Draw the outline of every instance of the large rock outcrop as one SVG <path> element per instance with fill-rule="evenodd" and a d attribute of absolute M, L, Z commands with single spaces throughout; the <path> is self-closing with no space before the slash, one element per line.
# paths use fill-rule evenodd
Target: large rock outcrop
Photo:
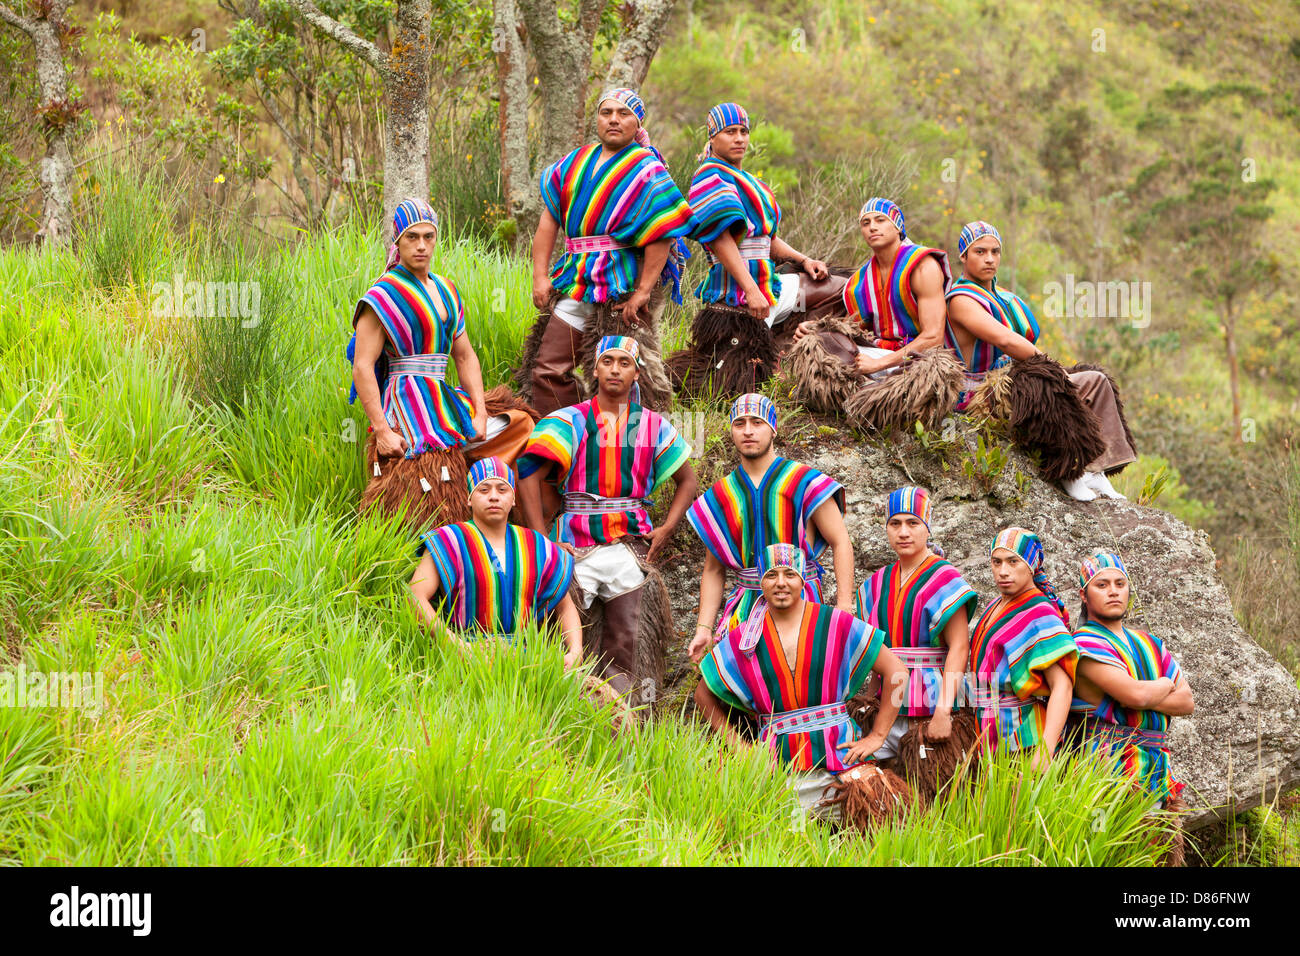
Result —
<path fill-rule="evenodd" d="M 1175 774 L 1187 784 L 1191 828 L 1204 826 L 1225 815 L 1231 801 L 1239 811 L 1272 799 L 1277 790 L 1300 786 L 1300 694 L 1294 677 L 1244 632 L 1235 619 L 1205 533 L 1192 530 L 1167 512 L 1122 501 L 1077 502 L 1039 478 L 1032 462 L 1005 442 L 1006 461 L 985 459 L 983 470 L 975 466 L 975 436 L 961 429 L 948 443 L 927 449 L 911 438 L 870 441 L 811 420 L 801 420 L 794 433 L 778 443 L 778 452 L 808 463 L 837 478 L 847 488 L 847 524 L 855 549 L 858 585 L 870 571 L 894 559 L 883 536 L 884 500 L 890 490 L 902 484 L 921 484 L 934 493 L 933 539 L 981 596 L 981 610 L 996 594 L 986 554 L 991 536 L 1002 527 L 1018 524 L 1038 532 L 1046 548 L 1045 570 L 1074 616 L 1077 609 L 1077 569 L 1080 558 L 1097 547 L 1118 551 L 1129 566 L 1134 588 L 1133 624 L 1162 636 L 1181 663 L 1195 694 L 1196 713 L 1171 722 Z M 689 707 L 684 698 L 696 672 L 683 653 L 695 622 L 704 549 L 683 521 L 671 555 L 662 563 L 681 640 L 669 651 L 667 707 Z M 834 576 L 827 561 L 829 593 L 833 593 Z M 725 438 L 719 454 L 735 454 Z"/>

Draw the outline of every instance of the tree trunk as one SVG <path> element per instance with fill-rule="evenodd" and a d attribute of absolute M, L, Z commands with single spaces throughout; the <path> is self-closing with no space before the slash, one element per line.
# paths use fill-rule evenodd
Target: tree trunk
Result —
<path fill-rule="evenodd" d="M 55 246 L 67 243 L 70 233 L 71 184 L 73 165 L 67 140 L 67 130 L 80 107 L 67 99 L 67 74 L 58 32 L 70 0 L 50 0 L 37 8 L 42 12 L 30 18 L 19 16 L 6 5 L 0 3 L 0 19 L 28 34 L 35 48 L 35 61 L 39 92 L 39 112 L 42 118 L 46 152 L 40 163 L 39 177 L 43 196 L 43 204 L 40 228 L 36 234 L 39 241 Z"/>
<path fill-rule="evenodd" d="M 639 90 L 647 75 L 652 59 L 656 53 L 674 5 L 674 0 L 627 0 L 620 9 L 623 34 L 615 50 L 606 74 L 605 87 L 629 87 Z"/>
<path fill-rule="evenodd" d="M 561 158 L 581 143 L 585 128 L 587 84 L 595 36 L 607 0 L 580 0 L 578 21 L 573 26 L 560 22 L 554 0 L 516 0 L 523 15 L 537 68 L 542 103 L 541 138 L 538 159 L 539 170 Z"/>
<path fill-rule="evenodd" d="M 493 49 L 496 55 L 499 101 L 499 136 L 503 191 L 508 214 L 516 223 L 516 251 L 524 249 L 540 218 L 540 199 L 530 167 L 528 141 L 528 114 L 529 96 L 524 31 L 515 0 L 496 0 L 494 7 Z"/>
<path fill-rule="evenodd" d="M 389 109 L 385 125 L 384 189 L 385 218 L 390 220 L 398 204 L 406 198 L 432 199 L 429 195 L 428 160 L 430 134 L 428 105 L 431 55 L 430 34 L 431 0 L 406 0 L 398 4 L 396 19 L 398 29 L 391 52 L 385 83 Z"/>

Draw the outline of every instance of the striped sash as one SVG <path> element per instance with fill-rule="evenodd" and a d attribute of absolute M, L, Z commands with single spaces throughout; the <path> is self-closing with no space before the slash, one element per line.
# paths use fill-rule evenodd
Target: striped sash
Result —
<path fill-rule="evenodd" d="M 905 648 L 891 648 L 892 653 L 910 669 L 933 667 L 944 668 L 947 658 L 947 649 L 941 648 L 903 647 Z"/>
<path fill-rule="evenodd" d="M 411 375 L 444 380 L 449 360 L 449 355 L 445 353 L 432 353 L 430 354 L 393 357 L 389 357 L 389 374 L 393 376 L 400 375 Z"/>
<path fill-rule="evenodd" d="M 1018 708 L 1039 701 L 1038 697 L 1021 698 L 1013 694 L 996 693 L 981 684 L 977 684 L 970 694 L 972 706 L 985 710 Z"/>
<path fill-rule="evenodd" d="M 848 710 L 844 701 L 834 704 L 809 707 L 766 715 L 760 715 L 760 726 L 763 734 L 782 735 L 811 732 L 836 727 L 848 718 Z"/>
<path fill-rule="evenodd" d="M 1146 729 L 1117 724 L 1093 719 L 1088 721 L 1088 726 L 1093 733 L 1106 739 L 1107 744 L 1128 743 L 1147 748 L 1164 749 L 1168 743 L 1168 732 L 1163 730 Z"/>
<path fill-rule="evenodd" d="M 592 236 L 565 237 L 565 249 L 567 253 L 576 254 L 612 252 L 611 251 L 633 248 L 633 246 L 619 241 L 610 235 L 596 235 Z"/>
<path fill-rule="evenodd" d="M 593 493 L 569 492 L 564 495 L 564 507 L 566 512 L 580 514 L 595 514 L 618 513 L 638 510 L 650 507 L 650 500 L 634 497 L 603 497 Z"/>
<path fill-rule="evenodd" d="M 769 259 L 771 255 L 771 236 L 752 236 L 741 240 L 736 244 L 743 260 L 756 260 Z M 717 264 L 719 261 L 709 248 L 705 246 L 706 259 L 712 265 Z"/>

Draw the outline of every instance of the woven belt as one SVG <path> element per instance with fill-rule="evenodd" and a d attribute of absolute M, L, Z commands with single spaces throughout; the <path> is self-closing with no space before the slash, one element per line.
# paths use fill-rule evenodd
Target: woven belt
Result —
<path fill-rule="evenodd" d="M 910 669 L 945 666 L 947 658 L 947 651 L 942 648 L 931 648 L 905 647 L 903 648 L 891 648 L 892 653 Z"/>
<path fill-rule="evenodd" d="M 635 497 L 604 497 L 589 493 L 565 493 L 564 498 L 564 508 L 567 513 L 592 514 L 618 513 L 643 509 L 649 506 L 649 500 Z"/>
<path fill-rule="evenodd" d="M 835 704 L 810 707 L 760 716 L 761 731 L 765 734 L 785 735 L 792 733 L 803 733 L 832 728 L 839 725 L 848 718 L 848 710 L 844 701 Z"/>
<path fill-rule="evenodd" d="M 632 248 L 633 246 L 619 241 L 610 235 L 597 235 L 595 236 L 565 237 L 565 249 L 567 253 L 581 254 L 594 252 L 599 253 Z"/>
<path fill-rule="evenodd" d="M 994 694 L 985 689 L 977 687 L 970 696 L 971 704 L 978 708 L 989 710 L 996 708 L 1007 709 L 1019 707 L 1035 702 L 1037 698 L 1031 697 L 1027 699 L 1021 698 L 1013 694 Z"/>
<path fill-rule="evenodd" d="M 432 353 L 432 354 L 398 357 L 389 359 L 389 375 L 411 375 L 434 378 L 438 380 L 444 380 L 449 360 L 449 355 L 444 353 Z"/>
<path fill-rule="evenodd" d="M 1164 749 L 1169 741 L 1167 731 L 1131 727 L 1093 719 L 1088 722 L 1092 731 L 1100 736 L 1112 738 L 1112 742 L 1132 743 L 1139 746 Z"/>
<path fill-rule="evenodd" d="M 749 260 L 769 259 L 771 255 L 771 237 L 765 236 L 752 236 L 741 240 L 736 244 L 742 259 Z M 720 262 L 707 246 L 705 246 L 706 258 L 712 265 Z"/>

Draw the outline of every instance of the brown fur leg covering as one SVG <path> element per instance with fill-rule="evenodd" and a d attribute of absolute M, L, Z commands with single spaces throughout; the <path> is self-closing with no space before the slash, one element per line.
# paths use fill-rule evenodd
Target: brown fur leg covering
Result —
<path fill-rule="evenodd" d="M 1164 808 L 1159 813 L 1173 829 L 1168 850 L 1161 860 L 1160 865 L 1166 867 L 1185 867 L 1186 837 L 1181 818 L 1190 808 L 1179 796 L 1167 798 Z"/>
<path fill-rule="evenodd" d="M 886 825 L 905 816 L 913 804 L 914 798 L 906 782 L 895 773 L 869 762 L 838 775 L 837 779 L 827 787 L 826 796 L 819 805 L 824 807 L 839 806 L 843 824 L 854 827 L 865 833 L 879 826 Z"/>
<path fill-rule="evenodd" d="M 519 398 L 530 409 L 534 402 L 532 371 L 537 362 L 546 328 L 552 315 L 548 311 L 538 314 L 524 342 L 521 363 L 514 371 L 514 381 Z"/>
<path fill-rule="evenodd" d="M 942 741 L 931 740 L 925 737 L 931 718 L 912 718 L 899 744 L 899 759 L 903 767 L 903 774 L 915 790 L 918 800 L 927 805 L 933 802 L 949 785 L 968 754 L 974 751 L 978 733 L 978 725 L 971 711 L 963 709 L 952 713 L 950 735 Z M 920 752 L 924 742 L 924 757 Z"/>
<path fill-rule="evenodd" d="M 796 342 L 781 360 L 779 374 L 791 387 L 791 398 L 811 411 L 824 414 L 843 414 L 846 402 L 861 385 L 861 379 L 855 372 L 852 365 L 858 346 L 870 344 L 857 322 L 844 317 L 826 317 L 816 321 L 815 331 Z"/>
<path fill-rule="evenodd" d="M 917 355 L 898 371 L 879 380 L 872 380 L 860 385 L 845 405 L 845 411 L 851 423 L 860 428 L 881 430 L 890 427 L 909 431 L 918 420 L 929 430 L 937 429 L 945 416 L 952 411 L 966 382 L 964 367 L 950 349 L 931 349 Z"/>
<path fill-rule="evenodd" d="M 1010 370 L 1011 428 L 1018 444 L 1040 454 L 1042 476 L 1047 480 L 1057 482 L 1072 480 L 1082 476 L 1087 464 L 1104 453 L 1105 447 L 1096 415 L 1083 402 L 1061 365 L 1046 355 L 1038 354 L 1027 359 L 1014 361 Z"/>
<path fill-rule="evenodd" d="M 615 303 L 607 302 L 598 304 L 593 317 L 587 323 L 582 336 L 580 350 L 582 358 L 580 363 L 584 371 L 584 389 L 587 396 L 595 395 L 596 389 L 594 373 L 596 347 L 602 337 L 610 335 L 629 336 L 637 341 L 640 349 L 640 368 L 638 380 L 640 388 L 640 405 L 660 412 L 667 409 L 672 397 L 672 386 L 661 356 L 659 323 L 666 305 L 666 291 L 662 285 L 656 285 L 648 301 L 649 321 L 633 326 L 612 308 Z"/>
<path fill-rule="evenodd" d="M 999 421 L 1009 421 L 1011 417 L 1011 384 L 1010 369 L 1004 366 L 988 372 L 984 379 L 971 390 L 971 396 L 964 413 L 973 419 L 987 419 Z"/>
<path fill-rule="evenodd" d="M 466 488 L 468 471 L 463 448 L 433 449 L 409 459 L 400 457 L 384 459 L 379 462 L 380 474 L 375 476 L 373 472 L 376 455 L 374 434 L 368 439 L 366 452 L 367 466 L 372 475 L 363 493 L 360 508 L 363 513 L 373 508 L 385 515 L 393 515 L 406 508 L 405 526 L 414 533 L 419 534 L 443 525 L 468 520 L 470 515 Z M 425 493 L 420 483 L 422 477 L 431 490 Z M 447 480 L 442 479 L 445 467 Z"/>
<path fill-rule="evenodd" d="M 1078 363 L 1066 369 L 1067 373 L 1086 371 L 1098 371 L 1105 374 L 1112 390 L 1126 440 L 1136 454 L 1137 446 L 1125 415 L 1123 401 L 1117 384 L 1113 376 L 1102 366 L 1083 363 Z M 1119 473 L 1128 465 L 1121 465 L 1107 471 L 1107 475 Z"/>
<path fill-rule="evenodd" d="M 777 347 L 771 331 L 765 323 L 752 317 L 742 309 L 714 304 L 703 307 L 693 321 L 691 347 L 674 354 L 668 361 L 668 373 L 680 395 L 697 395 L 711 390 L 727 399 L 758 390 L 776 369 Z"/>

